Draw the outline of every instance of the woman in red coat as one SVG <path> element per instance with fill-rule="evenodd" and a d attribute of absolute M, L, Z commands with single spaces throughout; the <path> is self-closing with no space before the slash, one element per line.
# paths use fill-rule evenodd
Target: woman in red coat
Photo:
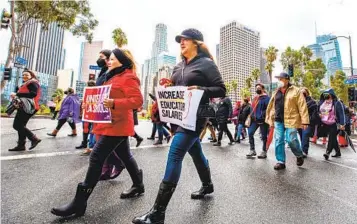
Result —
<path fill-rule="evenodd" d="M 104 107 L 111 109 L 112 119 L 112 123 L 99 123 L 95 125 L 93 132 L 97 137 L 97 141 L 91 154 L 89 166 L 84 182 L 78 184 L 77 192 L 72 202 L 64 206 L 57 208 L 53 208 L 51 211 L 54 215 L 66 217 L 72 215 L 80 216 L 84 215 L 89 197 L 97 183 L 100 176 L 103 164 L 106 158 L 114 151 L 124 163 L 133 182 L 132 187 L 121 194 L 120 198 L 129 198 L 137 196 L 144 193 L 143 177 L 142 170 L 139 170 L 137 163 L 130 151 L 129 141 L 128 137 L 134 135 L 134 131 L 133 110 L 142 106 L 143 100 L 140 90 L 140 82 L 135 73 L 135 66 L 133 58 L 123 50 L 119 49 L 114 49 L 110 57 L 109 67 L 108 71 L 105 75 L 105 80 L 103 85 L 111 85 L 110 97 L 104 101 Z"/>

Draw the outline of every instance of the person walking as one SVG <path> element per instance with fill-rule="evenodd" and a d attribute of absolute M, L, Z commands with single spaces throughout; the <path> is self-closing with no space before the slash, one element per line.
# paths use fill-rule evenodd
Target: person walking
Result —
<path fill-rule="evenodd" d="M 54 100 L 56 104 L 52 119 L 53 120 L 55 120 L 61 108 L 62 103 L 63 101 L 63 97 L 61 95 L 57 95 L 55 98 L 55 100 Z"/>
<path fill-rule="evenodd" d="M 304 162 L 303 154 L 300 143 L 298 139 L 298 128 L 307 129 L 309 124 L 309 116 L 306 101 L 299 88 L 290 83 L 290 77 L 287 73 L 283 72 L 279 75 L 274 77 L 279 80 L 278 84 L 278 88 L 273 94 L 267 108 L 266 119 L 266 123 L 270 125 L 271 128 L 274 128 L 275 152 L 277 163 L 274 167 L 275 170 L 281 170 L 286 168 L 285 161 L 286 161 L 285 146 L 285 138 L 293 153 L 297 158 L 296 166 L 302 166 Z"/>
<path fill-rule="evenodd" d="M 243 131 L 244 131 L 246 127 L 245 128 L 245 123 L 252 109 L 248 99 L 244 99 L 243 103 L 241 106 L 240 111 L 238 115 L 238 126 L 237 131 L 236 142 L 239 143 L 241 142 L 241 134 L 243 137 Z"/>
<path fill-rule="evenodd" d="M 106 158 L 114 151 L 124 163 L 133 182 L 132 187 L 128 190 L 124 191 L 120 196 L 121 199 L 135 197 L 144 193 L 143 176 L 143 172 L 139 168 L 135 159 L 130 151 L 129 141 L 128 137 L 134 135 L 134 131 L 133 110 L 139 108 L 143 103 L 143 99 L 140 90 L 140 82 L 135 72 L 135 68 L 134 59 L 124 50 L 116 48 L 112 52 L 108 66 L 108 71 L 105 76 L 103 85 L 111 85 L 111 90 L 108 98 L 104 100 L 104 107 L 110 109 L 112 117 L 112 123 L 97 123 L 94 128 L 93 132 L 97 135 L 98 140 L 90 156 L 90 161 L 86 177 L 84 182 L 78 184 L 76 194 L 72 202 L 64 206 L 52 209 L 51 213 L 58 216 L 62 216 L 66 217 L 72 215 L 81 216 L 85 213 L 88 199 L 96 185 L 101 174 L 102 167 Z"/>
<path fill-rule="evenodd" d="M 197 191 L 191 194 L 191 199 L 201 199 L 207 194 L 214 192 L 211 176 L 210 168 L 207 160 L 203 153 L 200 141 L 199 136 L 206 122 L 206 118 L 201 118 L 198 113 L 197 123 L 195 131 L 188 130 L 180 126 L 176 128 L 176 132 L 170 147 L 168 157 L 165 174 L 159 188 L 159 191 L 152 209 L 144 215 L 134 218 L 132 222 L 136 224 L 164 223 L 166 208 L 175 190 L 180 177 L 182 166 L 182 162 L 185 155 L 188 152 L 192 158 L 203 186 Z M 203 36 L 201 32 L 195 29 L 186 29 L 182 33 L 176 37 L 176 41 L 180 43 L 181 53 L 183 60 L 174 68 L 171 80 L 173 86 L 188 86 L 188 90 L 199 89 L 205 91 L 199 105 L 209 105 L 209 98 L 218 97 L 224 97 L 226 94 L 226 89 L 224 83 L 217 67 L 212 57 L 203 41 Z"/>
<path fill-rule="evenodd" d="M 306 101 L 307 106 L 308 110 L 310 123 L 306 129 L 304 130 L 301 128 L 298 129 L 301 141 L 302 149 L 302 150 L 304 154 L 304 158 L 306 158 L 308 154 L 309 147 L 310 141 L 310 137 L 312 137 L 315 129 L 315 126 L 319 124 L 320 120 L 318 109 L 318 106 L 315 100 L 310 96 L 310 92 L 307 88 L 303 87 L 302 89 L 301 87 L 301 93 L 303 94 Z"/>
<path fill-rule="evenodd" d="M 341 157 L 341 153 L 339 145 L 337 140 L 338 130 L 345 131 L 346 119 L 345 110 L 344 106 L 341 101 L 339 101 L 333 89 L 328 89 L 323 92 L 320 97 L 319 108 L 319 112 L 322 124 L 322 128 L 326 130 L 328 134 L 328 142 L 326 152 L 323 156 L 327 161 L 333 149 L 337 152 L 331 157 Z"/>
<path fill-rule="evenodd" d="M 18 89 L 17 93 L 10 94 L 13 100 L 17 99 L 19 100 L 23 99 L 30 102 L 32 111 L 28 114 L 23 107 L 19 107 L 15 116 L 13 124 L 13 128 L 17 131 L 18 135 L 18 141 L 17 146 L 8 150 L 9 151 L 22 151 L 26 150 L 26 137 L 31 141 L 31 145 L 28 150 L 34 149 L 41 141 L 38 137 L 29 130 L 26 126 L 31 117 L 39 110 L 39 101 L 41 94 L 41 90 L 40 85 L 34 72 L 29 70 L 25 70 L 22 74 L 23 83 Z"/>
<path fill-rule="evenodd" d="M 139 147 L 143 140 L 143 138 L 137 134 L 137 132 L 135 131 L 133 136 L 136 140 L 137 142 L 136 147 Z M 137 116 L 138 109 L 136 109 L 134 110 L 133 111 L 134 127 L 135 126 L 139 124 L 138 119 L 138 114 Z"/>
<path fill-rule="evenodd" d="M 80 145 L 75 147 L 77 149 L 86 149 L 88 145 L 88 138 L 90 133 L 92 129 L 93 123 L 86 121 L 82 121 L 83 127 L 83 131 L 82 136 L 83 134 L 83 139 Z M 95 85 L 95 81 L 93 80 L 91 80 L 87 82 L 87 86 L 90 87 L 96 86 Z M 82 111 L 80 108 L 80 118 L 82 118 Z M 80 107 L 81 109 L 82 107 L 82 102 Z"/>
<path fill-rule="evenodd" d="M 63 101 L 59 113 L 58 122 L 57 126 L 51 133 L 47 133 L 47 135 L 54 137 L 56 137 L 59 131 L 63 125 L 67 122 L 71 128 L 72 129 L 72 133 L 67 136 L 73 137 L 77 136 L 76 126 L 77 125 L 75 124 L 80 122 L 79 115 L 80 117 L 80 100 L 78 96 L 74 93 L 74 89 L 70 87 L 64 92 L 67 96 Z"/>
<path fill-rule="evenodd" d="M 222 97 L 219 103 L 218 104 L 218 108 L 216 113 L 216 117 L 218 124 L 219 128 L 218 141 L 214 144 L 212 145 L 217 146 L 221 146 L 221 141 L 223 136 L 223 132 L 226 133 L 230 141 L 230 142 L 227 144 L 232 145 L 234 144 L 234 140 L 230 131 L 228 128 L 228 120 L 232 115 L 232 103 L 229 97 L 225 96 L 227 97 Z"/>
<path fill-rule="evenodd" d="M 257 129 L 260 128 L 260 132 L 262 141 L 262 151 L 260 155 L 258 155 L 258 159 L 263 159 L 267 158 L 267 138 L 269 130 L 269 125 L 265 121 L 267 107 L 271 98 L 266 94 L 264 85 L 259 83 L 256 86 L 256 94 L 257 94 L 253 100 L 252 105 L 252 112 L 250 113 L 251 117 L 251 123 L 248 129 L 249 140 L 250 148 L 250 152 L 246 156 L 249 158 L 253 157 L 257 155 L 255 149 L 254 135 Z"/>

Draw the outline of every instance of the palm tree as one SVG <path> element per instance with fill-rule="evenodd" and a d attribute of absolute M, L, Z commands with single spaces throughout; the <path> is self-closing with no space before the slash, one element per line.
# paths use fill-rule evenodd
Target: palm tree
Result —
<path fill-rule="evenodd" d="M 232 89 L 235 93 L 235 97 L 238 98 L 237 94 L 238 84 L 237 80 L 232 80 L 230 84 Z"/>
<path fill-rule="evenodd" d="M 272 93 L 272 74 L 274 66 L 274 64 L 273 64 L 277 58 L 277 55 L 278 49 L 277 49 L 273 46 L 269 46 L 268 49 L 266 49 L 265 53 L 264 53 L 267 60 L 267 62 L 265 68 L 269 75 L 270 79 L 270 93 Z"/>
<path fill-rule="evenodd" d="M 116 28 L 118 29 L 113 30 L 112 35 L 113 33 L 112 38 L 115 44 L 120 48 L 125 45 L 129 43 L 128 42 L 126 35 L 122 30 L 121 28 Z"/>
<path fill-rule="evenodd" d="M 253 81 L 257 81 L 259 79 L 260 75 L 260 70 L 257 68 L 256 68 L 252 70 L 251 75 Z"/>

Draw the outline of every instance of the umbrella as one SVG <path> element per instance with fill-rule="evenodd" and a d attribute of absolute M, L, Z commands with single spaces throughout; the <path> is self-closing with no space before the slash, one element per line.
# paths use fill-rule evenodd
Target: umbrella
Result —
<path fill-rule="evenodd" d="M 152 95 L 154 94 L 149 93 L 149 95 L 153 101 L 156 101 L 156 96 Z"/>
<path fill-rule="evenodd" d="M 351 139 L 346 132 L 347 131 L 344 131 L 340 130 L 338 135 L 343 136 L 348 143 L 348 144 L 352 149 L 355 153 L 357 153 L 354 146 L 352 141 Z"/>
<path fill-rule="evenodd" d="M 267 150 L 267 152 L 272 142 L 274 134 L 274 127 L 271 127 L 269 131 L 269 134 L 268 135 L 266 147 Z"/>

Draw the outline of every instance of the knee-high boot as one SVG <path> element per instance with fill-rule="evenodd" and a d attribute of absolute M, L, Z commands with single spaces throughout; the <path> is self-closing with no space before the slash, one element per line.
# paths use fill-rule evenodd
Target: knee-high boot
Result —
<path fill-rule="evenodd" d="M 120 196 L 122 199 L 135 197 L 140 195 L 144 193 L 145 191 L 143 181 L 143 171 L 140 169 L 139 169 L 137 164 L 134 158 L 131 158 L 129 162 L 127 162 L 124 164 L 126 167 L 133 182 L 133 184 L 131 188 L 127 190 L 124 191 Z"/>
<path fill-rule="evenodd" d="M 72 215 L 79 216 L 83 216 L 86 210 L 87 205 L 87 201 L 92 192 L 93 188 L 91 188 L 87 186 L 82 183 L 79 183 L 77 187 L 77 191 L 75 196 L 73 200 L 68 204 L 61 207 L 56 208 L 52 208 L 51 213 L 57 216 L 67 217 Z"/>
<path fill-rule="evenodd" d="M 165 218 L 165 212 L 168 204 L 175 190 L 177 184 L 166 182 L 163 181 L 160 185 L 159 191 L 154 205 L 150 210 L 149 212 L 139 217 L 134 218 L 132 222 L 135 224 L 164 224 Z"/>
<path fill-rule="evenodd" d="M 207 194 L 213 193 L 214 189 L 213 184 L 211 178 L 210 168 L 209 165 L 207 167 L 203 166 L 203 164 L 196 162 L 194 162 L 202 184 L 201 188 L 197 191 L 193 192 L 191 195 L 191 199 L 202 199 Z"/>

